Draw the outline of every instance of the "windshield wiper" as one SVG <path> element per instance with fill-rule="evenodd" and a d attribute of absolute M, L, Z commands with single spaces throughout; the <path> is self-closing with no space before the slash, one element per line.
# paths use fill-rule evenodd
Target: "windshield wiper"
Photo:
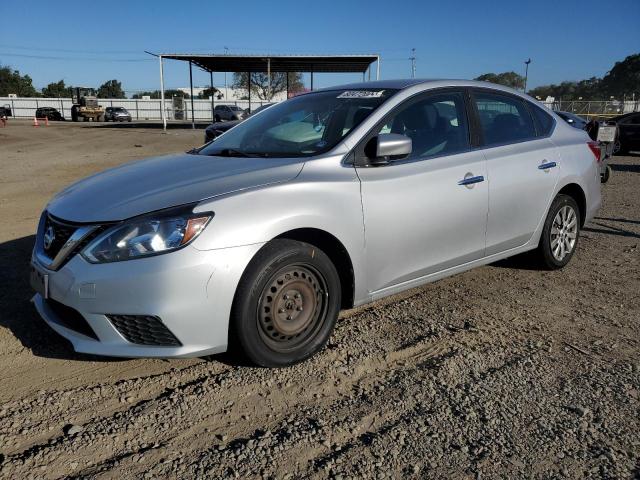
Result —
<path fill-rule="evenodd" d="M 234 157 L 259 157 L 260 155 L 250 153 L 235 149 L 231 148 L 225 148 L 217 152 L 209 153 L 207 154 L 211 156 Z"/>

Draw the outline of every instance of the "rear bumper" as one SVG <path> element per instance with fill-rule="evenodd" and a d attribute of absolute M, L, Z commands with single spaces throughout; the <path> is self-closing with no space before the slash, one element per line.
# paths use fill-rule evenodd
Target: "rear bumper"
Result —
<path fill-rule="evenodd" d="M 194 357 L 222 352 L 227 348 L 229 315 L 238 282 L 248 263 L 262 245 L 258 244 L 203 252 L 191 247 L 171 253 L 150 258 L 96 265 L 87 262 L 78 254 L 58 271 L 48 271 L 50 299 L 78 311 L 96 337 L 79 328 L 73 328 L 73 323 L 61 317 L 61 313 L 38 293 L 32 300 L 37 311 L 49 326 L 71 342 L 76 352 L 119 357 Z M 146 315 L 158 317 L 162 323 L 179 341 L 179 346 L 144 345 L 129 342 L 106 315 Z M 32 261 L 38 264 L 34 256 Z"/>

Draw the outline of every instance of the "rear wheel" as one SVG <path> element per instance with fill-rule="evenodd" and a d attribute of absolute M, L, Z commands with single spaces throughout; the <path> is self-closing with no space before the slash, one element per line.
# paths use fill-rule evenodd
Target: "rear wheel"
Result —
<path fill-rule="evenodd" d="M 554 200 L 549 210 L 543 229 L 539 245 L 536 254 L 541 265 L 548 269 L 559 269 L 568 264 L 574 253 L 577 246 L 580 228 L 580 210 L 575 200 L 568 195 L 560 194 Z"/>
<path fill-rule="evenodd" d="M 236 343 L 253 363 L 267 367 L 283 367 L 305 360 L 323 348 L 331 334 L 340 309 L 341 293 L 339 277 L 334 265 L 326 255 L 316 247 L 306 243 L 285 239 L 276 239 L 262 248 L 248 266 L 237 289 L 231 316 L 232 341 Z"/>

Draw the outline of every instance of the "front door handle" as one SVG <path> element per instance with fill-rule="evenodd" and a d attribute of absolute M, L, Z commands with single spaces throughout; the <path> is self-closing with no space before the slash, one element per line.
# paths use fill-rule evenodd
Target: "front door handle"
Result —
<path fill-rule="evenodd" d="M 538 166 L 538 169 L 543 170 L 547 170 L 551 168 L 553 168 L 557 166 L 557 163 L 552 161 L 553 162 L 547 162 L 543 163 Z"/>
<path fill-rule="evenodd" d="M 460 185 L 467 186 L 482 182 L 484 181 L 484 176 L 474 176 L 471 174 L 467 174 L 464 179 L 460 180 L 457 185 Z"/>

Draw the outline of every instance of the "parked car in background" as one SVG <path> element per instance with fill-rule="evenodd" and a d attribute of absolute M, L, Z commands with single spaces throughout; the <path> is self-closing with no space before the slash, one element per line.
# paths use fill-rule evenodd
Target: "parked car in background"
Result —
<path fill-rule="evenodd" d="M 575 114 L 570 112 L 560 111 L 556 111 L 555 113 L 570 125 L 575 128 L 579 129 L 584 130 L 587 124 L 587 121 L 581 117 Z"/>
<path fill-rule="evenodd" d="M 240 122 L 244 120 L 237 120 L 222 122 L 216 122 L 208 126 L 205 130 L 205 144 L 212 140 L 216 138 L 223 133 L 240 123 Z M 261 111 L 275 104 L 273 103 L 269 103 L 260 106 L 251 113 L 248 112 L 248 109 L 245 109 L 246 114 L 245 119 L 260 112 Z"/>
<path fill-rule="evenodd" d="M 63 121 L 65 120 L 61 113 L 55 108 L 51 107 L 38 107 L 35 112 L 35 118 L 46 118 L 52 121 Z"/>
<path fill-rule="evenodd" d="M 615 154 L 623 155 L 631 151 L 640 151 L 640 112 L 634 112 L 608 119 L 607 123 L 617 125 L 618 129 L 618 141 L 613 149 Z"/>
<path fill-rule="evenodd" d="M 123 107 L 106 107 L 105 112 L 105 121 L 124 121 L 131 122 L 132 118 L 130 113 Z"/>
<path fill-rule="evenodd" d="M 246 116 L 244 109 L 235 105 L 221 105 L 223 104 L 214 106 L 214 121 L 219 122 L 225 120 L 243 120 Z"/>
<path fill-rule="evenodd" d="M 541 268 L 558 269 L 567 265 L 576 250 L 582 225 L 595 215 L 601 202 L 597 152 L 586 134 L 571 127 L 528 96 L 508 88 L 475 81 L 414 79 L 361 83 L 311 92 L 279 103 L 237 125 L 215 141 L 186 154 L 166 155 L 116 167 L 73 184 L 50 200 L 40 218 L 32 260 L 31 283 L 36 292 L 32 302 L 44 320 L 79 352 L 126 357 L 172 357 L 201 356 L 224 351 L 230 346 L 242 350 L 251 361 L 262 366 L 285 366 L 304 360 L 322 349 L 329 339 L 340 310 L 364 304 L 439 279 L 531 250 Z"/>
<path fill-rule="evenodd" d="M 0 106 L 0 117 L 11 117 L 12 115 L 12 110 L 10 105 L 9 104 L 5 104 L 7 105 Z"/>

